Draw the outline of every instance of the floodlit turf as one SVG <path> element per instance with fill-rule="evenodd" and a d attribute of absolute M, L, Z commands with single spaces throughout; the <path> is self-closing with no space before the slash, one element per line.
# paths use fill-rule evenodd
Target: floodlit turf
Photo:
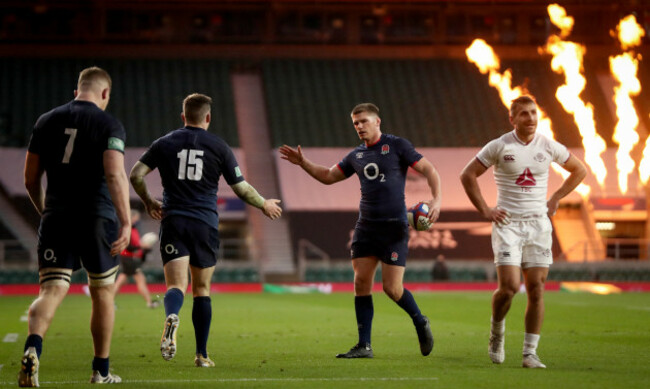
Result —
<path fill-rule="evenodd" d="M 117 299 L 118 308 L 111 357 L 112 371 L 125 379 L 120 387 L 185 388 L 213 387 L 276 388 L 500 388 L 645 388 L 650 374 L 650 293 L 632 293 L 604 296 L 555 292 L 546 294 L 547 311 L 539 351 L 547 370 L 521 369 L 524 295 L 517 296 L 507 320 L 506 359 L 504 365 L 493 365 L 487 357 L 487 338 L 490 314 L 490 293 L 416 293 L 416 299 L 425 314 L 431 318 L 436 347 L 428 358 L 420 355 L 415 331 L 407 315 L 383 294 L 376 294 L 374 300 L 373 347 L 376 358 L 369 360 L 343 360 L 334 358 L 335 353 L 347 351 L 357 341 L 352 294 L 316 295 L 225 294 L 212 297 L 213 319 L 208 349 L 217 367 L 202 370 L 193 366 L 194 340 L 191 319 L 192 300 L 188 297 L 180 314 L 179 349 L 173 362 L 163 361 L 158 350 L 164 317 L 163 308 L 147 309 L 139 295 L 120 295 Z M 82 295 L 70 295 L 62 304 L 45 340 L 40 373 L 41 387 L 69 387 L 88 386 L 92 353 L 89 325 L 90 299 Z M 11 333 L 19 333 L 17 341 L 0 343 L 0 387 L 15 386 L 27 324 L 20 321 L 33 297 L 4 297 L 0 298 L 0 339 Z"/>

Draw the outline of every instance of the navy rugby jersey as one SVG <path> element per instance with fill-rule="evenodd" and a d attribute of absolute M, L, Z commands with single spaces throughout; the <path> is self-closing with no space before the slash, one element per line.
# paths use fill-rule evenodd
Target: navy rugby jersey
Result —
<path fill-rule="evenodd" d="M 39 155 L 39 160 L 46 173 L 47 184 L 44 213 L 61 212 L 71 217 L 93 215 L 116 219 L 115 211 L 106 182 L 103 164 L 103 151 L 113 149 L 124 153 L 125 130 L 122 124 L 112 116 L 99 108 L 92 102 L 74 100 L 40 116 L 35 125 L 28 147 L 29 152 Z"/>
<path fill-rule="evenodd" d="M 149 149 L 141 156 L 140 161 L 153 170 L 158 168 L 160 173 L 163 187 L 163 218 L 173 215 L 181 215 L 195 218 L 203 221 L 216 228 L 218 227 L 217 198 L 219 180 L 222 174 L 229 185 L 234 185 L 244 180 L 234 155 L 226 142 L 218 136 L 200 128 L 188 126 L 173 131 L 153 142 Z"/>
<path fill-rule="evenodd" d="M 337 166 L 347 178 L 356 173 L 359 178 L 361 193 L 359 220 L 364 221 L 406 221 L 406 211 L 404 190 L 408 167 L 418 162 L 422 157 L 407 140 L 390 134 L 382 134 L 378 142 L 369 146 L 362 144 L 349 153 Z"/>

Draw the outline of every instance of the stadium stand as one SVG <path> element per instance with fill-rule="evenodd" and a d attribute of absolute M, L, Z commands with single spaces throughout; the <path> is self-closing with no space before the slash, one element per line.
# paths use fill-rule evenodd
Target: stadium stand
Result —
<path fill-rule="evenodd" d="M 65 103 L 73 98 L 72 90 L 76 84 L 77 73 L 85 67 L 95 65 L 105 68 L 112 75 L 113 81 L 111 100 L 107 110 L 120 119 L 127 130 L 127 147 L 144 147 L 169 130 L 182 126 L 180 116 L 182 99 L 190 93 L 201 92 L 213 97 L 213 123 L 209 130 L 219 134 L 233 147 L 239 146 L 230 79 L 231 61 L 215 59 L 87 59 L 29 58 L 4 58 L 0 63 L 0 114 L 0 146 L 26 147 L 34 124 L 39 115 L 58 105 Z"/>
<path fill-rule="evenodd" d="M 506 108 L 502 105 L 495 89 L 486 84 L 487 78 L 465 60 L 453 59 L 408 60 L 266 60 L 262 66 L 266 90 L 270 125 L 275 147 L 284 144 L 300 144 L 304 147 L 351 147 L 357 144 L 349 122 L 348 111 L 358 102 L 373 101 L 380 107 L 384 130 L 406 137 L 419 147 L 480 147 L 509 128 Z M 576 126 L 554 97 L 555 90 L 564 81 L 549 68 L 548 60 L 511 60 L 504 63 L 502 70 L 511 68 L 515 77 L 512 85 L 525 85 L 551 117 L 558 140 L 570 147 L 581 147 L 581 140 Z M 600 107 L 605 99 L 598 88 L 590 88 L 587 98 L 594 98 Z M 609 110 L 597 110 L 598 120 L 608 124 L 612 122 Z M 593 73 L 591 83 L 598 83 Z"/>

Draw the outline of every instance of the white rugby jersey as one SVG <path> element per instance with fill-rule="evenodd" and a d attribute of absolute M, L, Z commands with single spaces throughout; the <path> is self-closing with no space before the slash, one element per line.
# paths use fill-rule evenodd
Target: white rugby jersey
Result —
<path fill-rule="evenodd" d="M 494 175 L 498 191 L 497 206 L 510 212 L 515 215 L 545 214 L 547 210 L 547 196 L 549 169 L 551 161 L 563 165 L 569 160 L 570 153 L 565 146 L 536 132 L 534 139 L 526 144 L 518 138 L 514 130 L 489 142 L 476 156 L 477 160 L 487 168 L 494 165 Z"/>

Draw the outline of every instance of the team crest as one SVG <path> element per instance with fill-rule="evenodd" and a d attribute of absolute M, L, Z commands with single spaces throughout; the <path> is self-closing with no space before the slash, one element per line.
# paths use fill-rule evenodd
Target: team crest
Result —
<path fill-rule="evenodd" d="M 383 146 L 382 144 L 381 153 L 383 155 L 388 154 L 390 150 L 390 148 L 388 144 L 384 144 Z"/>
<path fill-rule="evenodd" d="M 391 261 L 395 262 L 396 261 L 397 261 L 399 256 L 397 252 L 392 252 L 391 257 Z"/>
<path fill-rule="evenodd" d="M 544 154 L 540 153 L 539 153 L 535 155 L 534 160 L 541 163 L 542 161 L 543 163 L 546 159 L 546 156 Z"/>
<path fill-rule="evenodd" d="M 359 159 L 363 158 L 363 154 L 362 152 L 358 152 L 357 154 L 356 152 L 356 158 Z"/>

